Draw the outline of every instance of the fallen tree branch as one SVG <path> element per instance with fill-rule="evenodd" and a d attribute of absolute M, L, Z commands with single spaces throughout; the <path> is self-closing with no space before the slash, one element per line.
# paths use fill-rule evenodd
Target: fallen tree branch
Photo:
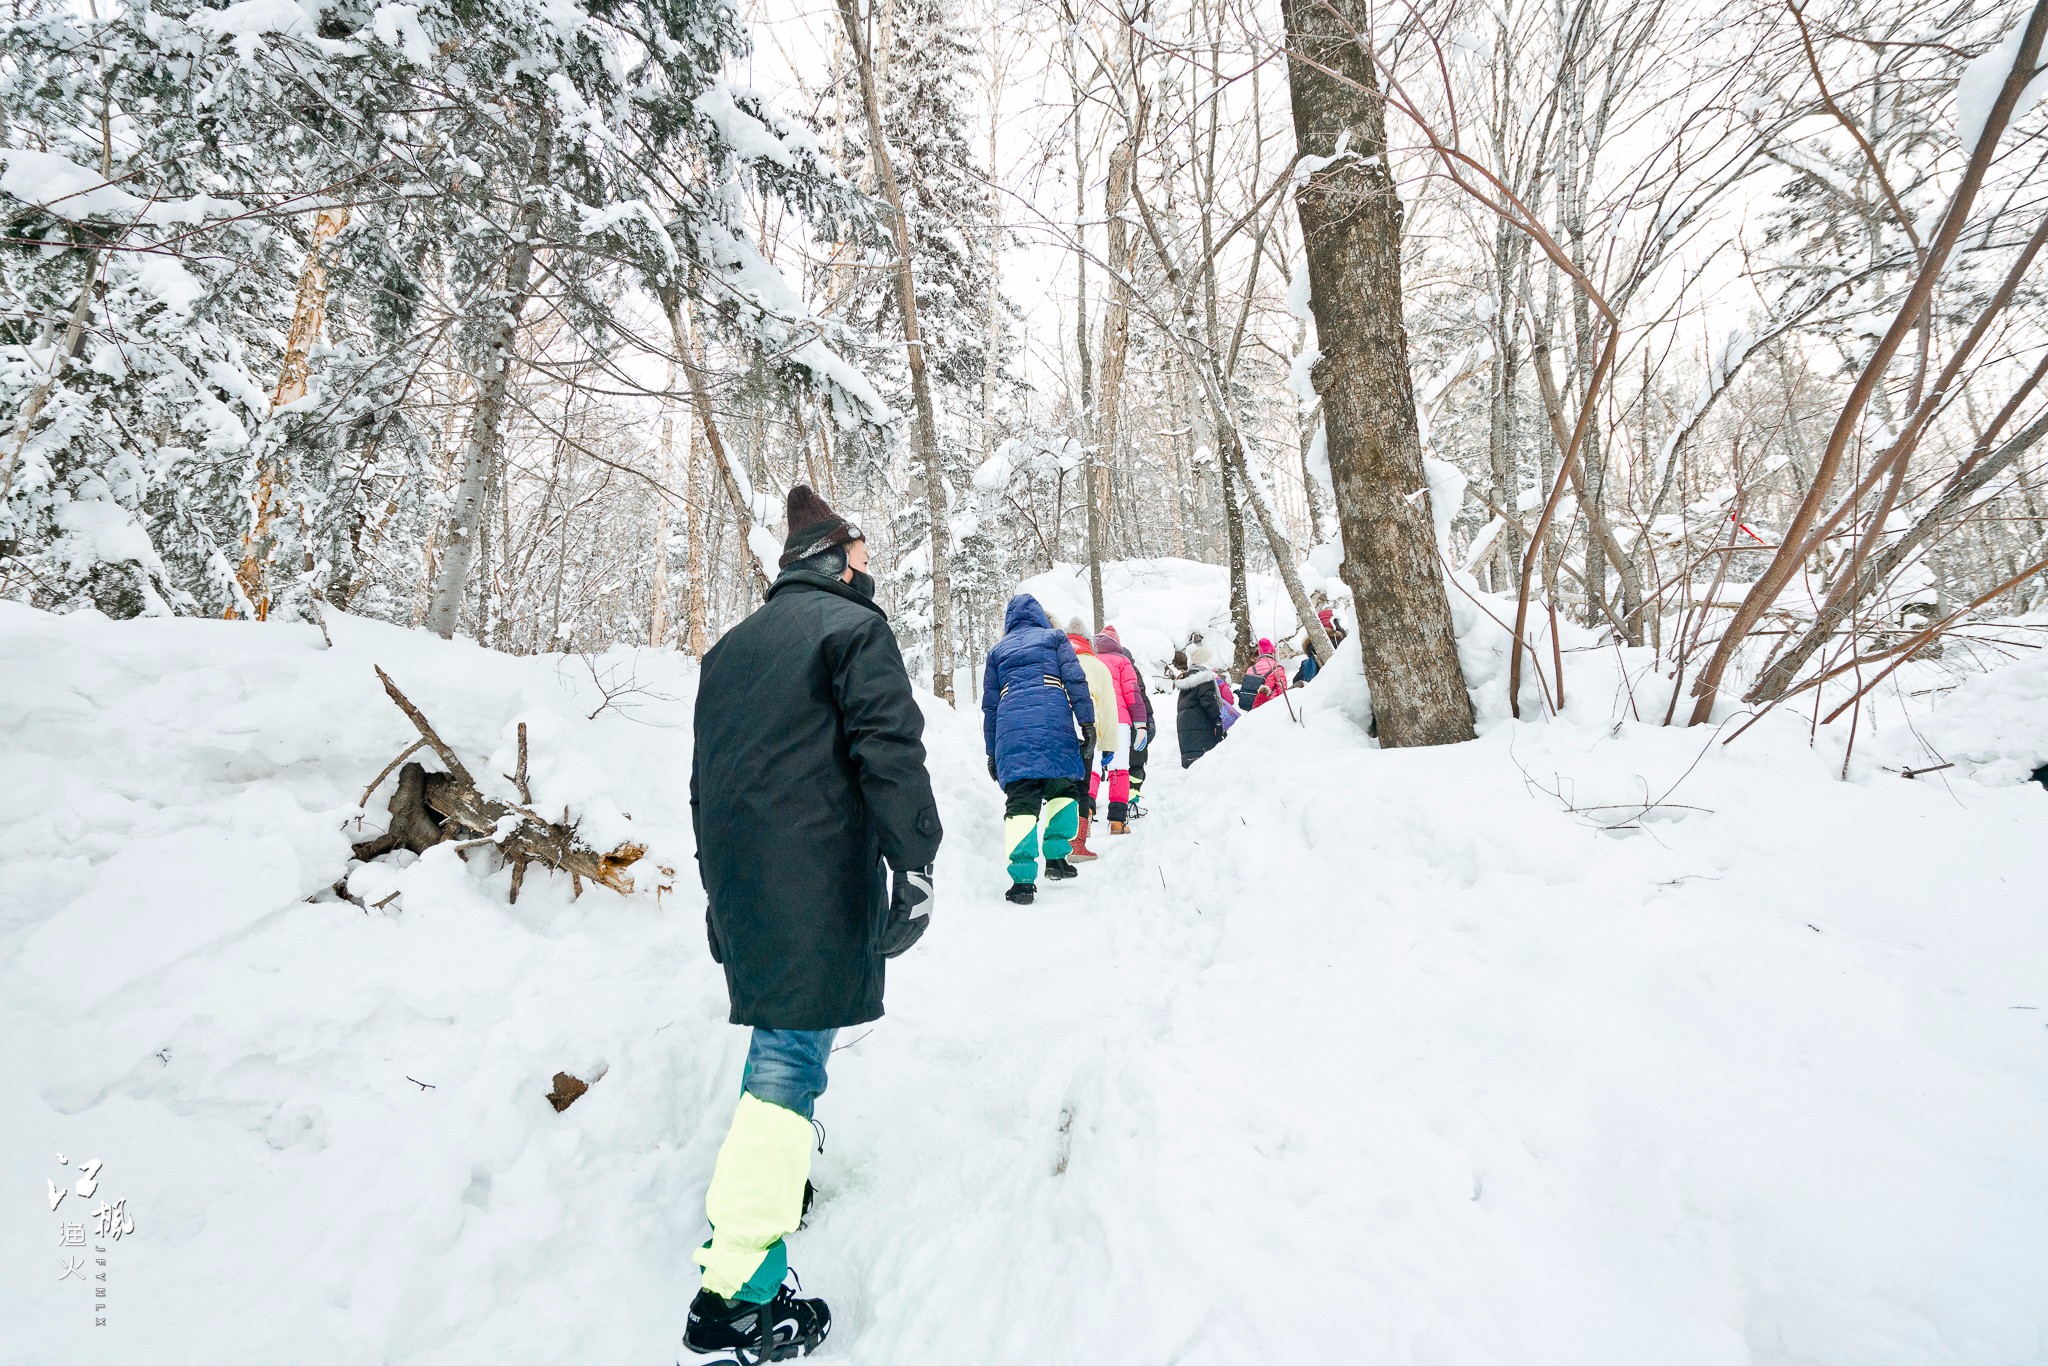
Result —
<path fill-rule="evenodd" d="M 401 691 L 381 666 L 373 666 L 388 695 L 419 731 L 423 738 L 422 742 L 433 748 L 450 773 L 473 787 L 474 780 L 455 752 L 438 734 L 420 711 Z"/>
<path fill-rule="evenodd" d="M 365 807 L 377 788 L 403 762 L 428 743 L 424 740 L 420 740 L 409 746 L 385 766 L 367 787 L 358 802 L 358 807 Z M 522 724 L 521 733 L 523 757 L 524 728 Z"/>
<path fill-rule="evenodd" d="M 629 895 L 635 883 L 626 870 L 646 853 L 645 845 L 627 842 L 606 853 L 584 846 L 565 809 L 562 822 L 547 821 L 532 811 L 527 781 L 526 727 L 519 726 L 519 760 L 512 780 L 525 801 L 511 804 L 485 795 L 455 752 L 381 668 L 376 669 L 386 691 L 423 737 L 386 766 L 371 790 L 397 765 L 422 746 L 432 748 L 446 766 L 446 772 L 428 773 L 420 762 L 404 762 L 388 806 L 393 820 L 385 834 L 353 845 L 354 857 L 366 861 L 401 848 L 420 854 L 442 841 L 458 841 L 458 853 L 488 845 L 496 847 L 513 867 L 510 900 L 517 901 L 529 862 L 569 873 L 578 895 L 585 879 Z"/>

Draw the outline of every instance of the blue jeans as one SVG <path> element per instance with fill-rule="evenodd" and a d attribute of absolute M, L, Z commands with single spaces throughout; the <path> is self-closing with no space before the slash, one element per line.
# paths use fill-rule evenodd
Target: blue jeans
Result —
<path fill-rule="evenodd" d="M 815 1101 L 827 1088 L 826 1066 L 837 1030 L 803 1031 L 754 1028 L 742 1080 L 743 1090 L 766 1102 L 791 1110 L 808 1120 L 813 1118 Z"/>

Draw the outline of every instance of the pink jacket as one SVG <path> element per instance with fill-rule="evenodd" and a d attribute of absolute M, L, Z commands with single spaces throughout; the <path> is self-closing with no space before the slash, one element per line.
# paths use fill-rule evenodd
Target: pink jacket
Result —
<path fill-rule="evenodd" d="M 1261 678 L 1261 685 L 1253 703 L 1255 708 L 1287 691 L 1290 686 L 1286 670 L 1278 665 L 1276 660 L 1269 655 L 1263 655 L 1256 660 L 1248 673 Z"/>
<path fill-rule="evenodd" d="M 1118 722 L 1128 726 L 1139 712 L 1141 696 L 1137 673 L 1130 659 L 1121 653 L 1098 650 L 1096 655 L 1108 669 L 1115 684 L 1118 697 Z"/>

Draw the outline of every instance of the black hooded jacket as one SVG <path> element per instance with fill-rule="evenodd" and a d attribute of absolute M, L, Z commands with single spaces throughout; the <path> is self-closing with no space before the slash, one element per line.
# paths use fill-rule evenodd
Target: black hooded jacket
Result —
<path fill-rule="evenodd" d="M 773 583 L 763 606 L 723 636 L 705 655 L 699 677 L 690 798 L 712 955 L 725 967 L 733 1023 L 778 1029 L 822 1030 L 872 1021 L 883 1013 L 884 961 L 879 946 L 889 901 L 883 859 L 898 870 L 931 864 L 942 834 L 922 744 L 923 722 L 896 642 L 879 605 L 838 579 L 793 566 Z"/>
<path fill-rule="evenodd" d="M 1218 693 L 1216 675 L 1208 668 L 1196 667 L 1175 681 L 1178 693 L 1177 712 L 1177 738 L 1184 768 L 1216 746 L 1224 737 L 1221 700 Z"/>

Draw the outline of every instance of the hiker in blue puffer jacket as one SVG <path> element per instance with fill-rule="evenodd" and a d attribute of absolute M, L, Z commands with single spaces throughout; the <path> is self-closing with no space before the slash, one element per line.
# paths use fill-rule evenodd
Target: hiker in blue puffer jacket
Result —
<path fill-rule="evenodd" d="M 1035 896 L 1040 847 L 1038 829 L 1042 806 L 1045 817 L 1044 851 L 1047 877 L 1056 880 L 1077 876 L 1068 856 L 1079 819 L 1077 799 L 1084 786 L 1095 741 L 1095 711 L 1085 675 L 1068 636 L 1052 627 L 1040 603 L 1030 594 L 1017 594 L 1006 607 L 1004 636 L 987 655 L 982 696 L 985 744 L 990 774 L 1005 792 L 1004 842 L 1012 884 L 1005 899 L 1027 905 Z"/>

